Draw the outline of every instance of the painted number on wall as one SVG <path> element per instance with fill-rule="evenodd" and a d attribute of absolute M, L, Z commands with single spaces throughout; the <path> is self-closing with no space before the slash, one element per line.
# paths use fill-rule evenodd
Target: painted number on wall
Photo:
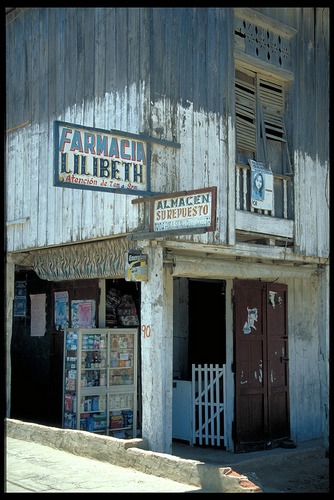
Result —
<path fill-rule="evenodd" d="M 143 333 L 143 337 L 146 338 L 150 337 L 151 335 L 151 329 L 149 325 L 142 325 L 141 329 Z"/>

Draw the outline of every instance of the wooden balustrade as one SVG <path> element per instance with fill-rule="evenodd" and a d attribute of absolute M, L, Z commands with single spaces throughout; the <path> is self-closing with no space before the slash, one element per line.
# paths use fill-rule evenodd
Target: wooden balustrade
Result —
<path fill-rule="evenodd" d="M 236 210 L 240 210 L 267 215 L 274 217 L 288 219 L 288 186 L 291 181 L 291 176 L 273 173 L 274 180 L 273 199 L 273 210 L 265 210 L 257 209 L 251 206 L 250 177 L 251 170 L 248 165 L 236 164 Z M 283 197 L 279 204 L 282 208 L 278 213 L 275 209 L 275 196 L 277 196 L 277 185 L 278 181 L 281 185 L 280 194 Z"/>

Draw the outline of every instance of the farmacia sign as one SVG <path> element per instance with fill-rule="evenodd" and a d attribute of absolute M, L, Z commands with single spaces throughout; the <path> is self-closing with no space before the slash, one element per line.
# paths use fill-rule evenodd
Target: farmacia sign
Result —
<path fill-rule="evenodd" d="M 148 144 L 141 136 L 113 130 L 109 131 L 100 129 L 90 128 L 64 122 L 56 121 L 54 130 L 55 144 L 54 175 L 54 186 L 84 189 L 90 189 L 109 192 L 120 192 L 126 194 L 144 193 L 149 192 L 149 159 Z"/>

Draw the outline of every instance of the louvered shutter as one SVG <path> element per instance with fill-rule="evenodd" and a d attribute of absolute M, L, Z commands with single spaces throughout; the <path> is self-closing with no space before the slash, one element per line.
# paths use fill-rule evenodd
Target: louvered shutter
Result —
<path fill-rule="evenodd" d="M 284 110 L 284 91 L 283 86 L 278 83 L 267 80 L 260 77 L 259 80 L 259 95 L 262 112 L 262 118 L 264 122 L 264 126 L 266 138 L 278 141 L 286 142 L 284 130 L 283 112 Z"/>
<path fill-rule="evenodd" d="M 235 86 L 236 108 L 236 134 L 237 150 L 251 152 L 255 157 L 256 151 L 256 81 L 253 77 L 237 71 L 236 74 Z"/>

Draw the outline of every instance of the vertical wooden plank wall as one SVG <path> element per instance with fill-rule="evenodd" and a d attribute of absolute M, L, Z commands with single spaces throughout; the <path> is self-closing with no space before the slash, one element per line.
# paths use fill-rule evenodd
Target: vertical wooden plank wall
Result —
<path fill-rule="evenodd" d="M 214 9 L 176 8 L 164 9 L 116 8 L 94 9 L 58 8 L 54 9 L 19 9 L 20 14 L 6 27 L 10 45 L 7 49 L 8 78 L 13 87 L 13 98 L 8 99 L 8 130 L 31 119 L 29 130 L 19 129 L 8 134 L 8 170 L 16 174 L 8 178 L 8 213 L 13 220 L 26 216 L 30 219 L 24 224 L 9 227 L 9 250 L 20 250 L 100 238 L 136 230 L 139 224 L 138 213 L 144 209 L 131 205 L 131 196 L 53 187 L 53 121 L 61 120 L 94 127 L 149 134 L 153 137 L 174 140 L 182 145 L 179 150 L 154 144 L 152 158 L 152 191 L 168 192 L 214 185 L 218 187 L 217 214 L 218 225 L 215 233 L 182 237 L 186 240 L 217 244 L 233 242 L 234 198 L 233 59 L 232 55 L 233 9 Z M 320 9 L 267 9 L 263 11 L 298 30 L 293 46 L 294 80 L 292 91 L 293 147 L 291 153 L 295 166 L 296 246 L 303 255 L 326 255 L 328 251 L 328 164 L 328 138 L 321 134 L 321 123 L 325 129 L 328 113 L 328 67 L 325 48 L 328 35 L 328 21 Z M 317 88 L 314 99 L 310 89 Z M 318 213 L 326 214 L 319 222 Z"/>

